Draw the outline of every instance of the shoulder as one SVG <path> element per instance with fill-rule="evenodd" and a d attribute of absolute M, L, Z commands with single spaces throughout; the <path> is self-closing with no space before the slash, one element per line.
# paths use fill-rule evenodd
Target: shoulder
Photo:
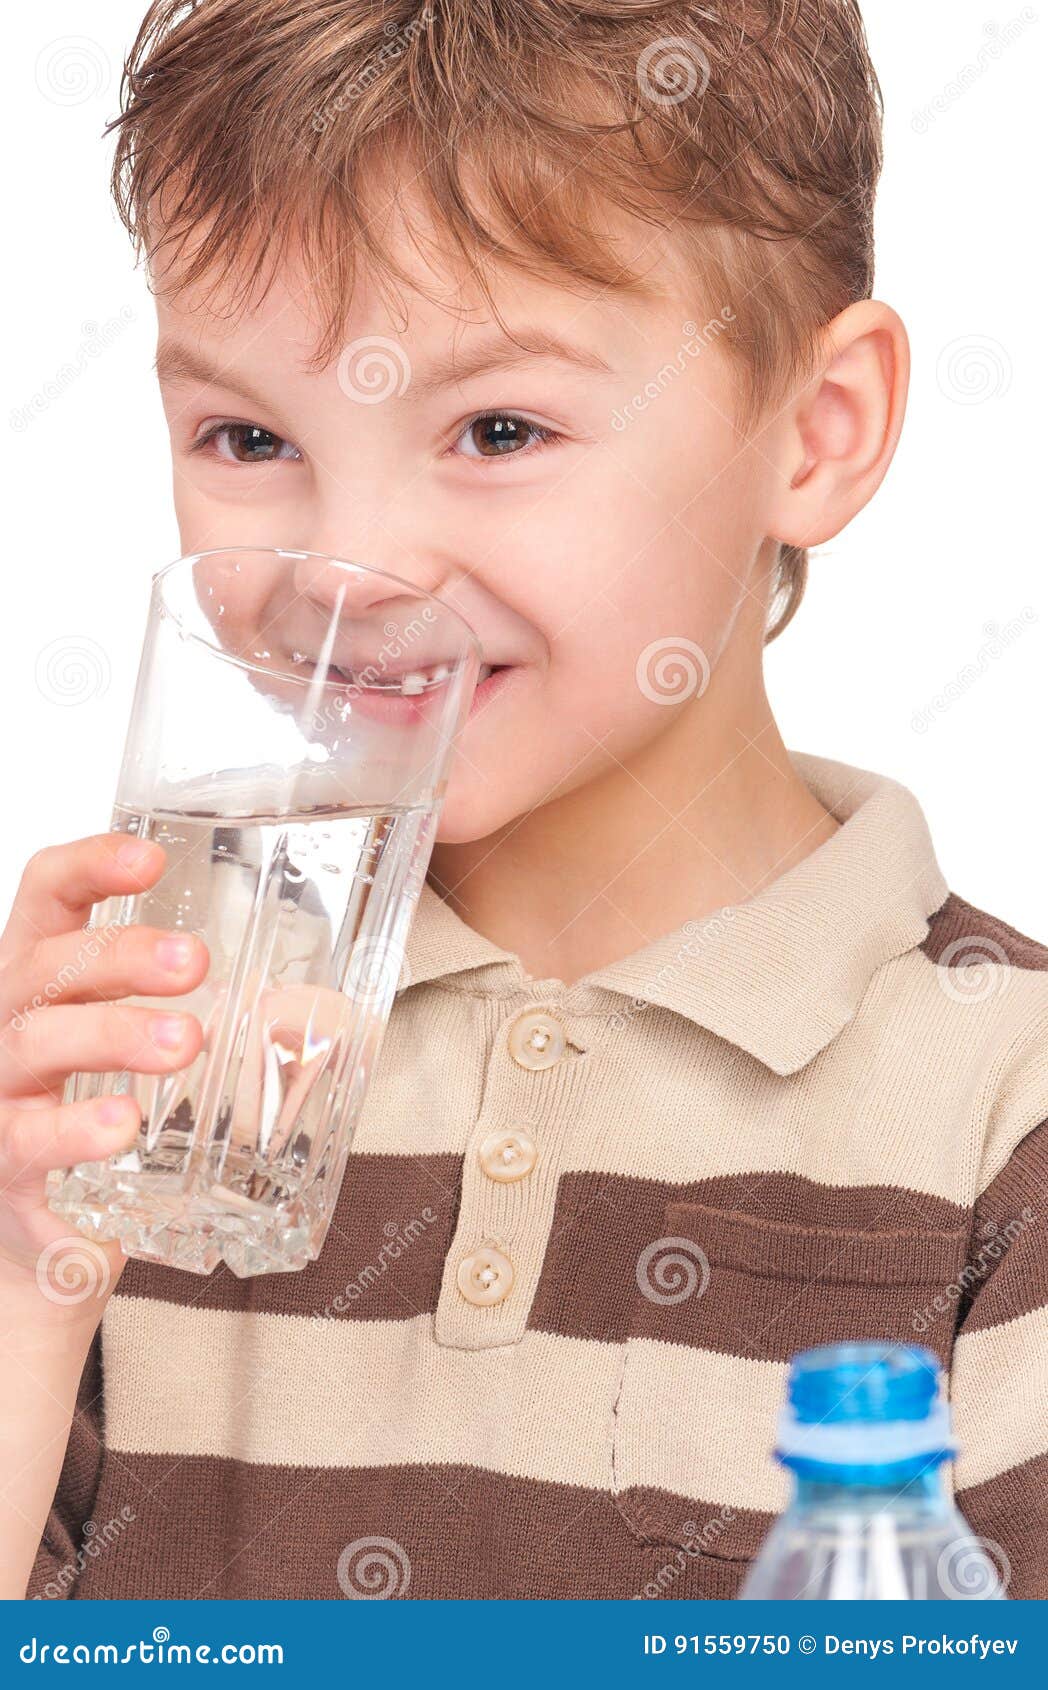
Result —
<path fill-rule="evenodd" d="M 985 1124 L 978 1187 L 984 1191 L 1004 1174 L 1015 1157 L 1032 1171 L 1043 1169 L 1045 1142 L 1048 1137 L 1048 947 L 953 893 L 929 919 L 928 933 L 920 949 L 936 967 L 950 1010 L 951 1041 L 958 1060 L 967 1067 Z"/>
<path fill-rule="evenodd" d="M 1025 972 L 1048 973 L 1048 946 L 1025 935 L 1001 920 L 952 893 L 929 919 L 929 932 L 921 948 L 934 963 L 949 967 L 971 967 L 990 962 Z"/>

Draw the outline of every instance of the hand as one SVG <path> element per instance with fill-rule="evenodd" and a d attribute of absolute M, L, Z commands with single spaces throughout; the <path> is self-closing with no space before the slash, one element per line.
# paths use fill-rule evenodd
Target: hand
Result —
<path fill-rule="evenodd" d="M 13 1295 L 26 1287 L 40 1295 L 40 1316 L 98 1318 L 124 1263 L 119 1244 L 79 1240 L 69 1223 L 51 1212 L 44 1199 L 48 1170 L 106 1158 L 131 1146 L 141 1125 L 138 1104 L 125 1095 L 63 1105 L 62 1090 L 70 1073 L 124 1071 L 161 1075 L 188 1066 L 200 1051 L 203 1034 L 197 1017 L 113 1002 L 127 996 L 174 996 L 196 988 L 208 970 L 208 949 L 198 937 L 138 926 L 96 931 L 86 927 L 94 903 L 147 890 L 159 879 L 166 858 L 162 846 L 109 832 L 40 851 L 27 866 L 0 942 L 0 1288 Z M 68 1275 L 94 1271 L 98 1284 L 82 1297 L 61 1296 L 63 1240 L 68 1241 Z"/>

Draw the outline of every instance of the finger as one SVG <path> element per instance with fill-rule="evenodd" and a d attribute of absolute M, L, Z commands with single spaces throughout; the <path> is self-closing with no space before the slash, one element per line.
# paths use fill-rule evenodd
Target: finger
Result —
<path fill-rule="evenodd" d="M 108 1096 L 98 1099 L 30 1111 L 13 1104 L 0 1108 L 0 1191 L 27 1178 L 43 1176 L 52 1168 L 68 1168 L 84 1161 L 102 1160 L 132 1145 L 142 1122 L 139 1107 L 131 1097 Z"/>
<path fill-rule="evenodd" d="M 113 895 L 132 895 L 153 885 L 161 874 L 166 856 L 161 846 L 120 833 L 107 833 L 40 850 L 30 860 L 23 874 L 6 927 L 0 937 L 0 963 L 41 938 L 69 932 L 84 925 L 93 905 Z"/>
<path fill-rule="evenodd" d="M 0 1059 L 0 1088 L 10 1096 L 21 1090 L 38 1091 L 75 1072 L 105 1073 L 126 1071 L 161 1074 L 187 1066 L 198 1054 L 203 1042 L 203 1030 L 196 1016 L 123 1004 L 91 1004 L 76 1006 L 59 1005 L 39 1012 L 5 1038 Z"/>
<path fill-rule="evenodd" d="M 206 973 L 209 959 L 206 945 L 196 935 L 140 926 L 112 930 L 83 930 L 42 940 L 10 961 L 2 979 L 2 1012 L 17 1019 L 60 1003 L 79 1003 L 133 996 L 159 997 L 186 992 L 200 983 Z"/>

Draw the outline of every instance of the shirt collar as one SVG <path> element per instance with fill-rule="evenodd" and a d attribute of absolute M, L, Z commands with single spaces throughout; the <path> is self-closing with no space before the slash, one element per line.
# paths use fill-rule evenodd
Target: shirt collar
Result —
<path fill-rule="evenodd" d="M 948 896 L 921 808 L 909 790 L 884 777 L 828 760 L 795 754 L 793 763 L 812 792 L 841 824 L 836 834 L 758 895 L 739 905 L 688 922 L 627 957 L 595 971 L 571 989 L 574 996 L 596 990 L 669 1008 L 743 1049 L 780 1075 L 795 1072 L 813 1058 L 852 1019 L 873 975 L 883 963 L 919 945 L 928 932 L 928 918 Z M 407 946 L 404 986 L 480 969 L 470 984 L 476 991 L 503 991 L 529 984 L 519 959 L 470 928 L 426 883 Z"/>

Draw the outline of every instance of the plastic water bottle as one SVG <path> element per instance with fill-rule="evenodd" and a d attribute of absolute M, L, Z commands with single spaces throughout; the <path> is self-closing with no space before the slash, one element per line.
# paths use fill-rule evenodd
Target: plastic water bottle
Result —
<path fill-rule="evenodd" d="M 973 1536 L 945 1488 L 945 1466 L 956 1453 L 936 1358 L 923 1348 L 882 1343 L 832 1344 L 799 1354 L 790 1368 L 788 1403 L 779 1421 L 776 1457 L 794 1476 L 794 1494 L 789 1506 L 770 1531 L 740 1594 L 745 1599 L 1003 1599 L 1009 1571 L 1003 1549 Z"/>

